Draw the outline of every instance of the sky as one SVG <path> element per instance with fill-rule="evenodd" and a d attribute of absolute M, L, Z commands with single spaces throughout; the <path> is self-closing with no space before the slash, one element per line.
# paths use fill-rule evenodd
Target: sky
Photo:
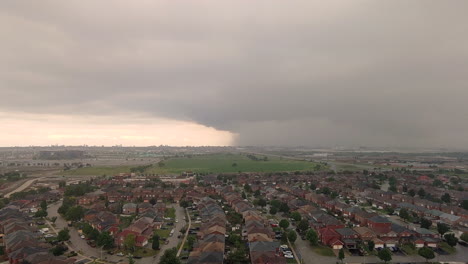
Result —
<path fill-rule="evenodd" d="M 197 1 L 57 0 L 1 0 L 0 8 L 0 146 L 51 145 L 116 145 L 254 145 L 342 147 L 395 147 L 468 149 L 468 0 L 441 1 L 425 0 L 282 1 L 268 0 Z"/>

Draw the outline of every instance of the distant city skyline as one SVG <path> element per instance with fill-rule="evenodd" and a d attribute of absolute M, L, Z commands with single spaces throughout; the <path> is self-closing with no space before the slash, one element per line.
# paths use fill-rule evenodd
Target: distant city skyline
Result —
<path fill-rule="evenodd" d="M 435 148 L 468 149 L 468 102 L 468 15 L 468 1 L 417 0 L 413 1 L 386 0 L 324 1 L 305 0 L 291 1 L 238 0 L 234 1 L 138 1 L 116 0 L 93 1 L 59 0 L 30 1 L 4 0 L 0 3 L 0 34 L 4 37 L 0 46 L 0 146 L 62 144 L 69 145 L 203 145 L 359 146 L 401 148 Z"/>

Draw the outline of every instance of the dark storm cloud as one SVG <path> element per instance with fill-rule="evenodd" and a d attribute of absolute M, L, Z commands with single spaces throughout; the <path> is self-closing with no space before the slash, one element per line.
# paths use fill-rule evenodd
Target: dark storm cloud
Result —
<path fill-rule="evenodd" d="M 0 110 L 45 113 L 93 114 L 132 113 L 190 121 L 239 133 L 239 144 L 308 145 L 447 147 L 468 147 L 468 103 L 468 5 L 466 1 L 203 1 L 12 1 L 0 2 L 0 31 L 3 37 L 0 46 Z"/>

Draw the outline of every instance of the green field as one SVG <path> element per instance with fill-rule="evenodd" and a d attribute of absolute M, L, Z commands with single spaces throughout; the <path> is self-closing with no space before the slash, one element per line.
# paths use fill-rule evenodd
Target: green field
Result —
<path fill-rule="evenodd" d="M 190 171 L 197 173 L 226 173 L 249 172 L 275 172 L 298 171 L 316 171 L 318 163 L 313 162 L 284 159 L 269 156 L 265 161 L 265 156 L 255 155 L 260 160 L 254 160 L 248 157 L 244 154 L 236 154 L 222 153 L 224 154 L 201 155 L 190 157 L 180 157 L 172 158 L 162 161 L 162 164 L 153 164 L 151 168 L 146 169 L 145 173 L 152 174 L 179 174 L 183 172 Z M 131 166 L 116 166 L 114 167 L 91 167 L 78 169 L 64 172 L 65 175 L 112 175 L 124 172 L 130 172 Z M 326 166 L 320 164 L 320 169 L 326 169 Z"/>

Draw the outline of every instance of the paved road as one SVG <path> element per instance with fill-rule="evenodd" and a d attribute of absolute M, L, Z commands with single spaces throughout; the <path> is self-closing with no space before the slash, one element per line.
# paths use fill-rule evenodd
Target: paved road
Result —
<path fill-rule="evenodd" d="M 36 178 L 28 180 L 19 186 L 14 190 L 4 195 L 4 197 L 9 198 L 13 193 L 20 192 L 24 190 L 37 181 L 42 179 L 44 178 Z"/>
<path fill-rule="evenodd" d="M 179 257 L 181 253 L 186 240 L 189 234 L 189 230 L 191 227 L 191 221 L 190 214 L 189 214 L 187 209 L 185 209 L 185 214 L 188 219 L 188 225 L 182 241 L 178 251 L 177 253 L 177 257 Z"/>

